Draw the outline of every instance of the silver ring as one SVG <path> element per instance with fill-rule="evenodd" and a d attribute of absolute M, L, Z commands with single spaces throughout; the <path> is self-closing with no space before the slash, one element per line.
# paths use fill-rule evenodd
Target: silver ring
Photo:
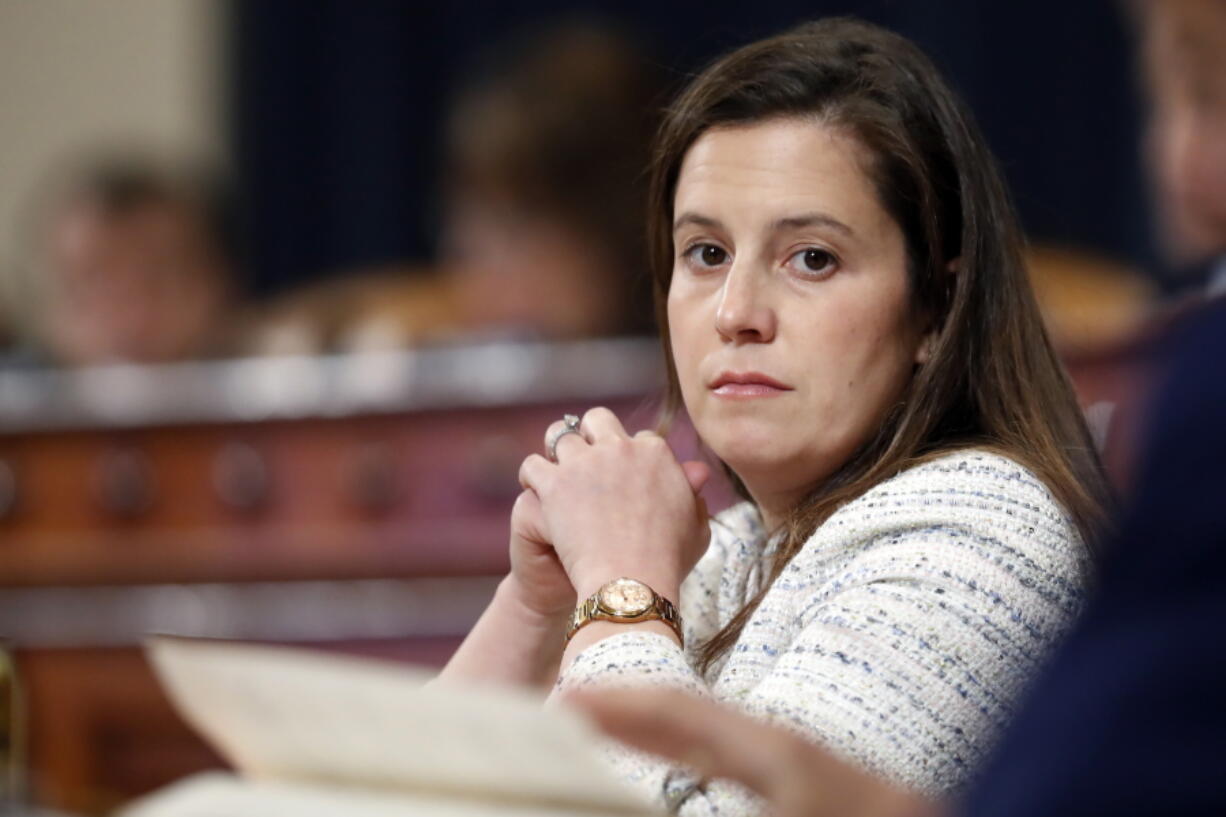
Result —
<path fill-rule="evenodd" d="M 558 462 L 556 450 L 560 439 L 568 434 L 576 434 L 582 436 L 580 428 L 581 419 L 576 415 L 572 414 L 564 414 L 563 419 L 564 427 L 549 440 L 546 447 L 547 457 L 550 461 L 556 463 Z"/>

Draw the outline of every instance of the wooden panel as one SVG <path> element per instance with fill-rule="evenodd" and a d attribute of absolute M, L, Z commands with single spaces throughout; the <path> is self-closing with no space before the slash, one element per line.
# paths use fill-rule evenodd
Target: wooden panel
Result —
<path fill-rule="evenodd" d="M 542 448 L 545 427 L 566 412 L 581 413 L 592 404 L 610 405 L 632 430 L 652 425 L 654 405 L 638 396 L 659 381 L 654 343 L 618 342 L 605 345 L 494 347 L 348 359 L 330 358 L 111 369 L 80 373 L 0 372 L 0 614 L 13 616 L 19 667 L 28 693 L 33 784 L 43 804 L 93 814 L 189 772 L 220 763 L 171 711 L 139 653 L 140 628 L 165 630 L 191 623 L 193 632 L 309 643 L 435 664 L 445 662 L 472 618 L 467 607 L 507 569 L 507 523 L 522 458 Z M 426 617 L 386 599 L 400 590 L 383 582 L 417 582 L 432 577 L 472 577 L 463 603 Z M 328 604 L 307 601 L 311 615 L 285 614 L 285 593 L 312 582 L 304 591 L 331 593 Z M 382 615 L 395 633 L 376 640 L 354 622 Z M 682 432 L 676 438 L 685 457 L 694 455 L 693 437 Z M 709 491 L 712 510 L 727 502 L 727 489 Z M 272 616 L 261 593 L 280 605 Z M 246 616 L 246 630 L 229 618 Z"/>
<path fill-rule="evenodd" d="M 16 660 L 27 690 L 26 700 L 31 728 L 30 757 L 32 794 L 44 805 L 76 813 L 103 814 L 134 797 L 192 773 L 207 769 L 226 768 L 226 763 L 183 723 L 161 690 L 139 649 L 19 650 Z M 459 642 L 454 638 L 437 638 L 400 642 L 378 642 L 320 646 L 388 659 L 438 666 L 445 662 Z"/>

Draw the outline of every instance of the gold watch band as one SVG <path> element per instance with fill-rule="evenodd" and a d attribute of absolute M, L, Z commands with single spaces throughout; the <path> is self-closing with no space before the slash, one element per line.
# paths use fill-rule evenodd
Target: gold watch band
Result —
<path fill-rule="evenodd" d="M 670 626 L 683 646 L 684 638 L 680 613 L 675 605 L 668 599 L 651 590 L 653 598 L 650 606 L 640 612 L 630 615 L 618 612 L 602 604 L 601 597 L 606 587 L 603 587 L 576 607 L 567 630 L 564 643 L 568 644 L 574 635 L 585 626 L 594 621 L 608 621 L 616 623 L 635 623 L 651 620 L 659 620 Z"/>

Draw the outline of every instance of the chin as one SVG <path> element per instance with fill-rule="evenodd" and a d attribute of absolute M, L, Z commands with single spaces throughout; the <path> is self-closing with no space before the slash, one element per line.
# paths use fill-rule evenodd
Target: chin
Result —
<path fill-rule="evenodd" d="M 720 433 L 704 439 L 708 448 L 735 472 L 752 492 L 756 487 L 766 491 L 783 490 L 790 492 L 807 489 L 838 469 L 851 454 L 852 446 L 824 446 L 800 446 L 801 441 L 772 429 L 723 428 Z"/>
<path fill-rule="evenodd" d="M 771 433 L 738 433 L 735 429 L 731 430 L 726 429 L 720 434 L 714 435 L 710 438 L 704 437 L 707 447 L 721 460 L 739 474 L 759 472 L 775 468 L 796 461 L 799 452 L 782 449 L 780 435 Z"/>

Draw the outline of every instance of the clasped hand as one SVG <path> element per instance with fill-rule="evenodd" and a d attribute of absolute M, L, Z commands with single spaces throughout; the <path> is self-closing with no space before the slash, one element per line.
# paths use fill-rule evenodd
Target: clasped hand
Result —
<path fill-rule="evenodd" d="M 568 433 L 557 439 L 555 463 L 538 454 L 528 456 L 518 475 L 523 489 L 512 512 L 511 549 L 512 576 L 519 584 L 525 603 L 545 617 L 570 614 L 578 598 L 585 598 L 609 580 L 623 576 L 639 579 L 676 603 L 680 584 L 707 548 L 709 537 L 706 505 L 698 493 L 710 475 L 709 466 L 700 462 L 679 462 L 664 439 L 649 430 L 630 436 L 610 409 L 594 407 L 583 416 L 578 433 Z M 546 432 L 547 443 L 564 429 L 561 420 Z"/>

